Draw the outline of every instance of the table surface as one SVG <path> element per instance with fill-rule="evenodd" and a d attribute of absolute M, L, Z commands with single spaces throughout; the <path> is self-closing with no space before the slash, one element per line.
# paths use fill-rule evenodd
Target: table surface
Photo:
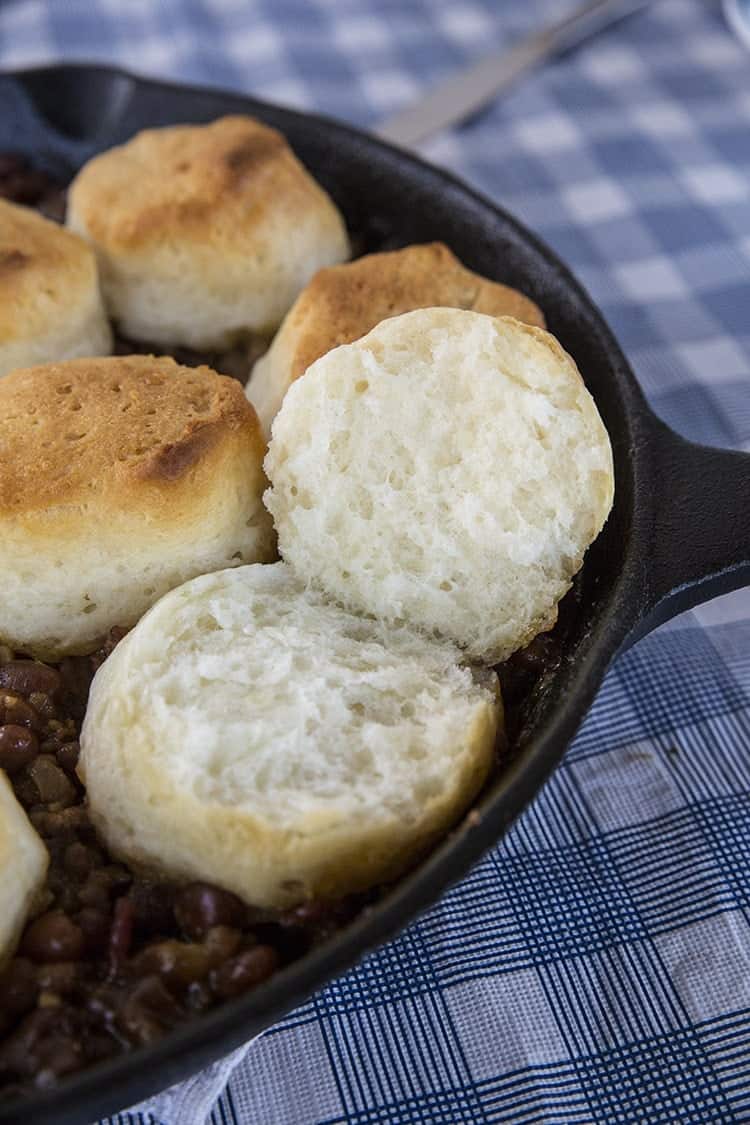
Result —
<path fill-rule="evenodd" d="M 231 1060 L 117 1121 L 176 1125 L 246 1123 L 518 1122 L 697 1123 L 750 1121 L 750 599 L 741 593 L 692 611 L 646 639 L 617 662 L 564 763 L 509 836 L 427 915 Z M 421 151 L 490 194 L 532 227 L 565 258 L 601 306 L 657 412 L 685 436 L 712 444 L 750 449 L 750 56 L 728 35 L 717 4 L 698 0 L 658 0 L 652 8 L 529 78 L 470 125 L 432 140 Z M 164 0 L 0 0 L 0 67 L 63 59 L 115 61 L 141 72 L 242 90 L 298 107 L 316 109 L 367 126 L 410 101 L 450 72 L 573 6 L 553 0 L 501 5 L 493 0 Z"/>

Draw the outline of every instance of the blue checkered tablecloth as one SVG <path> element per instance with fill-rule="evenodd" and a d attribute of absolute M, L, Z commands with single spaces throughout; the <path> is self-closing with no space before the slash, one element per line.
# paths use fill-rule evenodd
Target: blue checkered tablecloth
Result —
<path fill-rule="evenodd" d="M 750 599 L 740 593 L 689 613 L 643 641 L 616 664 L 561 768 L 504 842 L 422 919 L 236 1056 L 117 1122 L 230 1125 L 502 1122 L 695 1124 L 750 1121 Z M 422 150 L 505 204 L 555 247 L 589 288 L 619 337 L 656 411 L 689 438 L 750 450 L 750 56 L 728 35 L 717 4 L 690 0 L 659 0 L 651 9 L 524 82 L 471 125 L 437 138 Z M 560 0 L 312 0 L 0 0 L 0 66 L 64 59 L 109 59 L 147 73 L 231 87 L 368 124 L 406 103 L 443 75 L 573 6 Z"/>

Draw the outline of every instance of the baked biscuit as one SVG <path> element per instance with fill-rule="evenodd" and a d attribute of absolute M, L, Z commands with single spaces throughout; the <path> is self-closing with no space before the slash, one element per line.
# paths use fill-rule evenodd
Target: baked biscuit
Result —
<path fill-rule="evenodd" d="M 135 867 L 218 884 L 258 906 L 284 908 L 312 897 L 335 898 L 398 876 L 461 815 L 490 771 L 502 712 L 496 675 L 469 669 L 452 646 L 434 643 L 407 629 L 389 630 L 372 620 L 356 617 L 311 591 L 282 563 L 272 566 L 251 566 L 200 577 L 167 594 L 117 647 L 94 678 L 81 741 L 80 773 L 85 781 L 92 818 L 113 852 Z"/>
<path fill-rule="evenodd" d="M 544 316 L 536 304 L 515 289 L 487 279 L 465 268 L 444 244 L 413 245 L 400 250 L 367 255 L 355 261 L 319 271 L 298 298 L 285 319 L 269 351 L 256 364 L 246 390 L 267 435 L 288 387 L 316 360 L 334 347 L 359 339 L 386 318 L 420 308 L 440 306 L 469 309 L 495 316 L 509 315 L 529 324 L 544 328 Z"/>
<path fill-rule="evenodd" d="M 0 199 L 0 378 L 17 367 L 76 357 L 105 355 L 111 351 L 112 339 L 100 292 L 95 255 L 82 239 L 29 209 Z"/>
<path fill-rule="evenodd" d="M 182 368 L 169 358 L 136 356 L 72 361 L 15 371 L 0 382 L 0 569 L 3 575 L 3 595 L 0 601 L 0 642 L 47 660 L 88 649 L 114 625 L 129 626 L 163 593 L 196 574 L 274 556 L 273 532 L 262 503 L 264 443 L 257 419 L 237 382 L 205 368 Z"/>
<path fill-rule="evenodd" d="M 4 773 L 0 770 L 0 968 L 11 957 L 30 910 L 44 883 L 49 860 L 48 852 L 17 800 Z"/>
<path fill-rule="evenodd" d="M 128 338 L 150 341 L 165 347 L 184 345 L 199 349 L 226 349 L 250 333 L 271 334 L 304 286 L 318 268 L 343 260 L 350 254 L 347 233 L 337 208 L 300 163 L 281 134 L 248 117 L 232 116 L 202 126 L 178 126 L 142 131 L 126 144 L 94 157 L 80 170 L 69 191 L 67 224 L 92 242 L 99 260 L 105 299 L 121 332 Z"/>
<path fill-rule="evenodd" d="M 585 551 L 602 528 L 613 500 L 613 462 L 607 431 L 572 359 L 549 333 L 509 319 L 443 308 L 421 310 L 384 321 L 359 342 L 337 348 L 322 357 L 291 387 L 276 418 L 265 466 L 272 487 L 264 498 L 277 528 L 280 552 L 302 579 L 314 583 L 349 609 L 390 621 L 401 621 L 454 641 L 476 660 L 502 661 L 556 621 L 557 605 L 581 565 Z"/>

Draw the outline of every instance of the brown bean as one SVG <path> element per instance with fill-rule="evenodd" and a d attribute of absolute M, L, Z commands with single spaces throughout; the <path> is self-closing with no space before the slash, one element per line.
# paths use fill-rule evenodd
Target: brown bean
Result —
<path fill-rule="evenodd" d="M 80 959 L 83 953 L 85 944 L 83 932 L 63 911 L 53 910 L 41 915 L 27 927 L 21 945 L 22 952 L 32 960 L 38 963 L 73 961 Z"/>
<path fill-rule="evenodd" d="M 212 1005 L 214 998 L 210 988 L 206 982 L 198 981 L 189 985 L 185 993 L 184 1000 L 190 1010 L 194 1012 L 202 1012 Z"/>
<path fill-rule="evenodd" d="M 142 975 L 157 974 L 172 986 L 186 986 L 205 979 L 211 969 L 218 967 L 239 948 L 242 938 L 241 931 L 220 925 L 209 930 L 205 943 L 190 943 L 169 939 L 154 943 L 142 950 L 134 962 L 135 971 Z"/>
<path fill-rule="evenodd" d="M 35 1085 L 42 1086 L 51 1084 L 56 1079 L 79 1068 L 84 1060 L 83 1049 L 75 1015 L 68 1007 L 40 1007 L 28 1014 L 14 1033 L 4 1041 L 0 1050 L 0 1071 L 6 1070 L 24 1077 L 33 1077 Z"/>
<path fill-rule="evenodd" d="M 224 926 L 217 926 L 210 929 L 203 944 L 217 967 L 224 961 L 236 953 L 243 939 L 241 931 L 235 928 Z M 245 934 L 246 940 L 249 935 Z"/>
<path fill-rule="evenodd" d="M 8 662 L 0 666 L 0 688 L 7 689 L 23 696 L 29 696 L 33 693 L 45 694 L 51 696 L 57 692 L 60 686 L 60 676 L 56 669 L 49 666 L 33 660 L 17 659 Z"/>
<path fill-rule="evenodd" d="M 245 909 L 240 899 L 233 894 L 210 884 L 195 882 L 184 887 L 178 892 L 175 902 L 175 915 L 179 926 L 189 938 L 201 940 L 212 927 L 222 925 L 233 927 L 241 927 L 245 919 Z"/>
<path fill-rule="evenodd" d="M 75 739 L 75 725 L 68 721 L 63 722 L 55 718 L 51 718 L 45 722 L 43 739 L 41 743 L 41 752 L 56 754 L 63 745 Z"/>
<path fill-rule="evenodd" d="M 86 952 L 92 955 L 98 955 L 106 949 L 109 941 L 111 926 L 111 916 L 104 910 L 100 910 L 90 907 L 84 907 L 75 915 L 75 921 L 83 933 Z"/>
<path fill-rule="evenodd" d="M 122 1032 L 135 1044 L 146 1045 L 161 1037 L 165 1031 L 179 1023 L 184 1017 L 183 1011 L 158 976 L 147 976 L 140 981 L 125 999 L 117 1014 L 117 1022 Z"/>
<path fill-rule="evenodd" d="M 78 963 L 71 961 L 65 961 L 56 963 L 44 964 L 37 971 L 37 980 L 39 987 L 44 991 L 59 996 L 66 996 L 74 991 L 78 982 L 79 974 Z"/>
<path fill-rule="evenodd" d="M 83 886 L 79 888 L 78 895 L 79 901 L 83 907 L 89 908 L 105 912 L 109 911 L 110 901 L 110 885 L 100 877 L 100 872 L 96 870 L 91 872 Z"/>
<path fill-rule="evenodd" d="M 278 920 L 280 925 L 286 927 L 305 927 L 316 926 L 330 917 L 331 909 L 329 904 L 317 899 L 304 902 L 282 913 Z"/>
<path fill-rule="evenodd" d="M 28 701 L 34 708 L 39 715 L 44 724 L 57 717 L 57 706 L 51 694 L 43 692 L 35 691 L 29 694 Z"/>
<path fill-rule="evenodd" d="M 168 939 L 146 947 L 134 960 L 135 971 L 141 976 L 156 975 L 174 986 L 186 986 L 193 982 L 203 980 L 208 974 L 212 966 L 212 957 L 202 944 L 181 942 L 173 939 Z"/>
<path fill-rule="evenodd" d="M 14 1020 L 25 1014 L 35 1005 L 38 993 L 38 987 L 35 970 L 31 962 L 22 958 L 15 958 L 0 976 L 0 1030 L 4 1030 L 11 1026 Z"/>
<path fill-rule="evenodd" d="M 73 841 L 65 847 L 63 862 L 66 872 L 79 881 L 83 881 L 88 874 L 93 870 L 101 860 L 101 853 L 77 841 Z"/>
<path fill-rule="evenodd" d="M 21 771 L 14 779 L 13 784 L 14 793 L 16 798 L 19 802 L 30 814 L 39 807 L 39 797 L 38 790 L 32 779 L 27 775 L 25 771 Z"/>
<path fill-rule="evenodd" d="M 13 724 L 27 727 L 36 731 L 40 730 L 42 725 L 40 718 L 28 702 L 15 693 L 0 691 L 0 725 Z"/>
<path fill-rule="evenodd" d="M 84 714 L 94 670 L 91 657 L 65 657 L 59 666 L 62 688 L 61 694 L 68 712 L 78 718 L 82 718 Z"/>
<path fill-rule="evenodd" d="M 109 951 L 110 963 L 113 969 L 117 967 L 129 955 L 132 942 L 134 921 L 134 910 L 132 901 L 127 897 L 121 897 L 115 903 L 114 912 L 109 941 Z"/>
<path fill-rule="evenodd" d="M 29 774 L 37 787 L 40 799 L 42 803 L 62 808 L 71 806 L 77 798 L 77 791 L 63 770 L 57 763 L 53 755 L 42 754 L 37 756 L 29 767 Z"/>
<path fill-rule="evenodd" d="M 211 973 L 210 978 L 211 987 L 216 995 L 225 999 L 239 995 L 256 986 L 271 976 L 279 966 L 279 955 L 273 947 L 266 945 L 258 945 L 232 958 Z"/>
<path fill-rule="evenodd" d="M 90 829 L 90 823 L 86 809 L 80 805 L 75 805 L 68 808 L 56 811 L 51 811 L 46 809 L 34 810 L 30 815 L 31 822 L 40 834 L 46 839 L 61 839 L 74 840 L 79 832 L 85 832 Z"/>
<path fill-rule="evenodd" d="M 12 775 L 18 772 L 34 760 L 38 753 L 39 747 L 37 738 L 33 731 L 24 726 L 11 723 L 0 726 L 0 768 Z"/>
<path fill-rule="evenodd" d="M 173 903 L 174 889 L 170 884 L 153 883 L 143 880 L 135 880 L 129 891 L 129 897 L 133 903 L 135 932 L 139 938 L 148 938 L 157 935 L 165 935 L 173 931 L 174 927 Z"/>
<path fill-rule="evenodd" d="M 66 773 L 75 775 L 75 773 L 80 754 L 80 747 L 77 741 L 65 743 L 56 751 L 56 759 L 59 765 L 64 769 Z"/>

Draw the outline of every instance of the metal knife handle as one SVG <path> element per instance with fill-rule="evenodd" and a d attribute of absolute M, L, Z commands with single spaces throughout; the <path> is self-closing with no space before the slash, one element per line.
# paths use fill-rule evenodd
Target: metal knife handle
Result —
<path fill-rule="evenodd" d="M 464 120 L 481 108 L 497 94 L 511 85 L 520 75 L 549 58 L 568 51 L 609 26 L 647 6 L 653 0 L 586 0 L 566 18 L 535 33 L 511 48 L 501 50 L 483 58 L 466 70 L 452 76 L 436 87 L 418 102 L 381 123 L 374 131 L 378 137 L 403 147 L 410 147 L 436 132 Z"/>

